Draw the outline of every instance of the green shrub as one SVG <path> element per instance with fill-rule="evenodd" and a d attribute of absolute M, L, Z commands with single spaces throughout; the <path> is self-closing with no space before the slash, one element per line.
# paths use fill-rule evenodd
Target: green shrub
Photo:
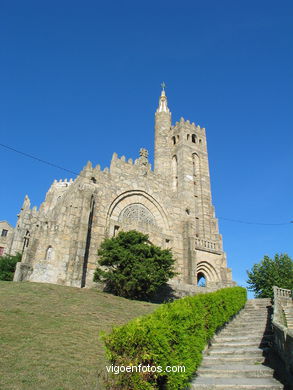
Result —
<path fill-rule="evenodd" d="M 17 262 L 21 261 L 21 255 L 22 254 L 18 253 L 14 256 L 10 255 L 5 255 L 0 257 L 0 280 L 5 281 L 12 281 L 13 279 L 14 274 Z"/>
<path fill-rule="evenodd" d="M 98 262 L 101 267 L 97 267 L 94 276 L 94 281 L 100 281 L 106 284 L 107 290 L 112 292 L 116 295 L 132 299 L 148 299 L 165 283 L 176 275 L 173 268 L 175 261 L 172 256 L 171 250 L 167 249 L 162 249 L 148 242 L 148 236 L 137 231 L 133 230 L 126 232 L 121 232 L 115 237 L 104 240 L 98 252 L 100 258 Z"/>
<path fill-rule="evenodd" d="M 216 292 L 187 297 L 173 302 L 161 305 L 156 311 L 149 315 L 138 318 L 125 325 L 113 329 L 112 333 L 103 337 L 109 362 L 115 366 L 144 366 L 161 366 L 164 372 L 135 372 L 110 375 L 107 380 L 107 388 L 113 390 L 151 390 L 165 388 L 169 390 L 176 390 L 183 389 L 189 382 L 201 361 L 203 348 L 213 336 L 216 330 L 222 326 L 243 307 L 246 301 L 246 290 L 241 287 L 234 287 L 220 290 Z M 185 366 L 185 372 L 179 373 L 165 373 L 164 368 L 168 366 Z"/>

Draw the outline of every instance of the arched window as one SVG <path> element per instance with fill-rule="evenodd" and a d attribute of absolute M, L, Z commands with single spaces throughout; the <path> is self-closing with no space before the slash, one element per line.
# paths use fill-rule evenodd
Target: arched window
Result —
<path fill-rule="evenodd" d="M 201 272 L 200 271 L 197 275 L 197 286 L 200 287 L 206 287 L 206 279 L 205 275 Z"/>
<path fill-rule="evenodd" d="M 176 137 L 174 136 L 172 137 L 173 145 L 177 144 L 176 143 Z"/>
<path fill-rule="evenodd" d="M 46 255 L 46 260 L 50 260 L 52 257 L 53 248 L 50 246 L 47 248 Z"/>
<path fill-rule="evenodd" d="M 192 134 L 192 142 L 195 143 L 196 143 L 196 135 L 194 134 Z"/>
<path fill-rule="evenodd" d="M 199 156 L 195 153 L 192 154 L 193 171 L 193 175 L 196 177 L 198 177 L 200 174 L 200 165 Z"/>
<path fill-rule="evenodd" d="M 175 191 L 177 190 L 178 184 L 178 176 L 177 157 L 175 156 L 173 156 L 172 161 L 172 190 Z"/>

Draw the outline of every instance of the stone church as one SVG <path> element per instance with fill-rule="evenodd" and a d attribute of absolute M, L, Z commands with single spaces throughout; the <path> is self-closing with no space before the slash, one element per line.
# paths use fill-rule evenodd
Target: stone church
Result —
<path fill-rule="evenodd" d="M 134 161 L 119 157 L 114 152 L 110 166 L 102 171 L 98 165 L 94 168 L 89 161 L 76 179 L 55 181 L 48 190 L 45 200 L 39 209 L 30 207 L 30 199 L 26 196 L 18 218 L 11 247 L 11 253 L 19 252 L 23 253 L 21 262 L 17 264 L 14 280 L 52 283 L 78 287 L 94 287 L 93 276 L 97 262 L 98 248 L 105 237 L 113 237 L 121 230 L 125 231 L 134 229 L 148 234 L 150 242 L 163 248 L 171 248 L 175 258 L 178 276 L 169 283 L 178 291 L 196 292 L 198 281 L 204 278 L 208 289 L 215 289 L 236 284 L 232 281 L 231 270 L 227 268 L 226 259 L 211 198 L 211 194 L 206 135 L 205 129 L 182 119 L 173 126 L 171 122 L 171 113 L 168 107 L 166 94 L 163 87 L 155 117 L 155 136 L 154 169 L 149 165 L 147 149 L 140 149 L 139 157 Z"/>

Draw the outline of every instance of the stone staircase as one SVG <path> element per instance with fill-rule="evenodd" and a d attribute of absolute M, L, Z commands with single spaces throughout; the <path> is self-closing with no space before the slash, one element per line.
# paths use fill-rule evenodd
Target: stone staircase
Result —
<path fill-rule="evenodd" d="M 206 389 L 216 389 L 225 390 L 229 389 L 278 390 L 284 389 L 284 387 L 278 380 L 274 378 L 274 370 L 263 363 L 267 361 L 270 355 L 272 340 L 272 332 L 270 324 L 270 313 L 267 307 L 271 305 L 269 299 L 254 299 L 248 301 L 239 315 L 232 321 L 219 333 L 214 338 L 211 347 L 205 351 L 202 363 L 197 372 L 197 376 L 192 383 L 190 388 L 191 390 Z"/>

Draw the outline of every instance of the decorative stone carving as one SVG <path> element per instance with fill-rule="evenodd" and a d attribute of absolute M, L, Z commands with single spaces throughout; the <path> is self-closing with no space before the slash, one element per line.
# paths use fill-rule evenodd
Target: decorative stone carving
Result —
<path fill-rule="evenodd" d="M 141 224 L 147 224 L 151 225 L 156 226 L 156 222 L 154 217 L 150 211 L 144 206 L 141 204 L 131 204 L 123 209 L 119 216 L 118 220 L 123 223 L 124 222 L 128 223 L 127 222 L 131 223 L 135 222 Z"/>
<path fill-rule="evenodd" d="M 145 157 L 147 160 L 148 156 L 148 150 L 143 148 L 141 148 L 140 151 L 140 157 Z"/>

